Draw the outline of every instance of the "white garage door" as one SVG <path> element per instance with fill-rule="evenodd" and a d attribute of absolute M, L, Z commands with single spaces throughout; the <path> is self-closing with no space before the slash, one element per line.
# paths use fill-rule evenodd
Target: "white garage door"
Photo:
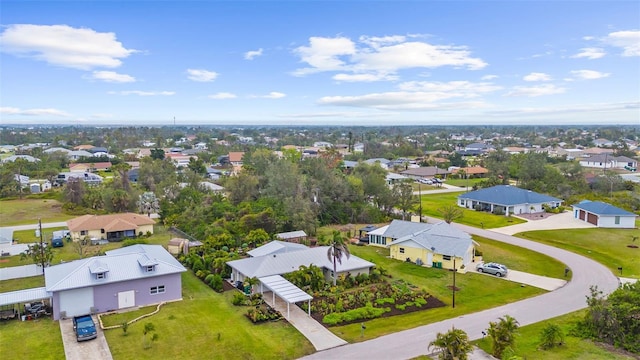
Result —
<path fill-rule="evenodd" d="M 82 288 L 80 289 L 76 289 L 64 291 L 60 293 L 60 312 L 65 311 L 67 317 L 87 314 L 91 313 L 91 309 L 94 305 L 93 290 L 92 288 Z"/>
<path fill-rule="evenodd" d="M 131 291 L 121 292 L 118 293 L 118 308 L 121 309 L 135 306 L 135 292 L 136 291 L 132 290 Z"/>

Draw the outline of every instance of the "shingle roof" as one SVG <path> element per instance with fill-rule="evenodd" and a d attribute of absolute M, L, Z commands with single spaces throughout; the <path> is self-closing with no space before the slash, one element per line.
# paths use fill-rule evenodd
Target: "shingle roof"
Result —
<path fill-rule="evenodd" d="M 153 277 L 184 272 L 186 269 L 170 254 L 161 245 L 134 245 L 124 248 L 108 251 L 105 256 L 100 256 L 59 264 L 45 268 L 45 286 L 47 291 L 52 292 L 92 286 Z M 146 267 L 141 266 L 138 260 L 143 254 L 156 261 L 155 270 L 147 273 Z M 89 270 L 99 268 L 108 269 L 108 273 L 104 279 L 97 279 Z"/>
<path fill-rule="evenodd" d="M 589 201 L 587 200 L 574 205 L 572 207 L 582 209 L 589 212 L 600 215 L 619 216 L 634 216 L 632 217 L 638 216 L 633 213 L 606 203 L 598 201 Z"/>
<path fill-rule="evenodd" d="M 100 215 L 85 215 L 67 221 L 68 230 L 75 231 L 90 230 L 105 229 L 105 231 L 120 231 L 136 229 L 140 226 L 145 225 L 151 225 L 155 224 L 155 221 L 147 216 L 133 213 L 124 213 L 120 214 Z"/>
<path fill-rule="evenodd" d="M 333 269 L 333 263 L 328 259 L 327 254 L 329 247 L 323 246 L 296 251 L 230 261 L 226 263 L 246 276 L 251 277 L 263 277 L 273 275 L 280 275 L 292 272 L 298 270 L 301 265 L 309 266 L 312 265 L 329 269 Z M 337 272 L 343 272 L 375 266 L 375 264 L 362 259 L 352 254 L 349 258 L 343 257 L 341 263 L 337 262 L 336 265 Z"/>
<path fill-rule="evenodd" d="M 473 200 L 482 202 L 508 206 L 509 205 L 546 203 L 551 202 L 559 202 L 561 199 L 508 185 L 498 185 L 491 187 L 469 192 L 458 196 L 459 199 Z"/>
<path fill-rule="evenodd" d="M 264 245 L 252 250 L 247 252 L 247 254 L 253 257 L 263 256 L 272 254 L 277 253 L 281 253 L 308 249 L 308 247 L 302 244 L 274 240 Z"/>
<path fill-rule="evenodd" d="M 461 257 L 465 255 L 470 246 L 472 246 L 473 240 L 469 234 L 450 225 L 445 222 L 441 222 L 436 224 L 417 223 L 423 225 L 423 229 L 416 233 L 410 234 L 395 240 L 386 247 L 408 242 L 413 243 L 439 254 Z"/>

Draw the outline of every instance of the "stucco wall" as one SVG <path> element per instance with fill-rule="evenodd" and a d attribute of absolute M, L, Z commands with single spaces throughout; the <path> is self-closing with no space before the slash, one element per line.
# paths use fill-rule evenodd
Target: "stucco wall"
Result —
<path fill-rule="evenodd" d="M 177 300 L 182 298 L 181 279 L 181 274 L 172 274 L 168 275 L 152 277 L 124 282 L 115 283 L 94 287 L 94 306 L 97 312 L 104 312 L 118 309 L 118 293 L 125 291 L 135 290 L 135 306 L 141 306 L 158 303 L 164 301 Z M 165 285 L 165 293 L 150 295 L 150 287 Z"/>
<path fill-rule="evenodd" d="M 626 217 L 620 216 L 619 219 L 619 224 L 615 224 L 615 216 L 600 216 L 598 222 L 598 227 L 615 228 L 635 228 L 635 222 L 636 218 L 630 216 Z"/>

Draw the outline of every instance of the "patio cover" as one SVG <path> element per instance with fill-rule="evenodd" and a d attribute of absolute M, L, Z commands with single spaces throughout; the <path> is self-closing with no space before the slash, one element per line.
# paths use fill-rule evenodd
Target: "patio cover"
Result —
<path fill-rule="evenodd" d="M 26 303 L 38 300 L 47 299 L 51 297 L 51 294 L 46 291 L 45 287 L 41 287 L 37 288 L 34 288 L 2 293 L 0 293 L 0 306 L 10 305 L 13 304 Z"/>
<path fill-rule="evenodd" d="M 263 293 L 263 286 L 271 290 L 273 294 L 273 302 L 275 305 L 275 294 L 286 302 L 287 302 L 287 320 L 289 317 L 290 304 L 302 301 L 308 301 L 309 305 L 308 307 L 309 315 L 310 317 L 310 300 L 314 298 L 279 275 L 265 276 L 257 279 L 261 282 L 261 293 Z"/>

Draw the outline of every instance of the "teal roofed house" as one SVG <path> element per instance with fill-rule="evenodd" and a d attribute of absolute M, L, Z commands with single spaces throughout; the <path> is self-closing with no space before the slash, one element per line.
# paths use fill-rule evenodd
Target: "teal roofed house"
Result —
<path fill-rule="evenodd" d="M 574 205 L 573 204 L 574 214 L 574 218 L 585 221 L 599 227 L 608 228 L 635 228 L 636 214 L 600 201 L 590 201 L 586 200 Z"/>
<path fill-rule="evenodd" d="M 511 214 L 516 215 L 543 212 L 543 204 L 553 208 L 557 207 L 562 204 L 562 200 L 557 198 L 532 191 L 508 185 L 498 185 L 491 187 L 469 192 L 458 196 L 458 204 L 459 206 L 480 211 L 486 211 L 494 213 Z"/>

